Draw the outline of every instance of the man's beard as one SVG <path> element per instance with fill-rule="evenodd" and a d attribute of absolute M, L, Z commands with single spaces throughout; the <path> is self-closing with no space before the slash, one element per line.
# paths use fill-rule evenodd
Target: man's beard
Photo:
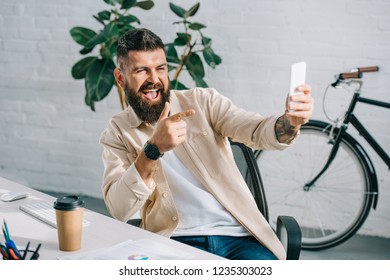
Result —
<path fill-rule="evenodd" d="M 157 122 L 165 106 L 165 102 L 170 102 L 170 90 L 169 83 L 166 91 L 164 91 L 163 85 L 159 83 L 155 84 L 149 83 L 145 84 L 140 88 L 138 92 L 137 92 L 130 88 L 128 83 L 126 83 L 124 89 L 126 98 L 128 103 L 133 109 L 139 118 L 143 121 L 149 123 L 153 123 Z M 142 91 L 146 89 L 159 89 L 161 97 L 159 103 L 152 104 L 142 98 Z"/>

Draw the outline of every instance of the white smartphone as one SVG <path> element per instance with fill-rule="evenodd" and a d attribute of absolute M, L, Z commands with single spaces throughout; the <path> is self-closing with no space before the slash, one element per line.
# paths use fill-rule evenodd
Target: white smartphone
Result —
<path fill-rule="evenodd" d="M 296 90 L 297 87 L 306 83 L 306 62 L 298 62 L 300 63 L 296 63 L 292 64 L 291 68 L 290 85 L 289 96 L 303 94 L 303 92 L 297 91 Z"/>

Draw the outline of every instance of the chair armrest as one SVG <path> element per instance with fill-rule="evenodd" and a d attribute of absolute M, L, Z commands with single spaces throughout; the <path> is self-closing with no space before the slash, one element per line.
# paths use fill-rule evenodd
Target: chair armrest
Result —
<path fill-rule="evenodd" d="M 277 220 L 277 224 L 276 233 L 278 237 L 283 245 L 287 253 L 287 260 L 298 260 L 300 255 L 302 239 L 302 235 L 300 227 L 296 220 L 290 216 L 279 216 Z"/>

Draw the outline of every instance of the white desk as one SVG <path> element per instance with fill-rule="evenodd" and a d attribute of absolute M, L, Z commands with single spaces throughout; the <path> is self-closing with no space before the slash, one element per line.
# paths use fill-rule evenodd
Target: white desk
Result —
<path fill-rule="evenodd" d="M 38 191 L 0 177 L 0 195 L 9 191 L 24 190 L 29 192 L 33 195 L 27 198 L 10 202 L 4 202 L 0 200 L 0 219 L 2 224 L 4 218 L 8 225 L 11 237 L 16 244 L 23 247 L 30 241 L 33 249 L 41 242 L 40 255 L 39 260 L 46 260 L 55 259 L 71 254 L 80 253 L 102 248 L 109 247 L 128 240 L 138 240 L 147 238 L 160 243 L 166 245 L 177 250 L 181 250 L 194 256 L 194 259 L 222 259 L 222 258 L 204 251 L 194 248 L 167 238 L 127 224 L 87 209 L 84 212 L 84 218 L 90 222 L 90 225 L 83 227 L 81 250 L 72 252 L 66 252 L 58 250 L 57 230 L 42 222 L 19 210 L 19 205 L 42 200 L 54 202 L 55 198 Z M 4 243 L 4 238 L 1 233 L 1 242 Z"/>

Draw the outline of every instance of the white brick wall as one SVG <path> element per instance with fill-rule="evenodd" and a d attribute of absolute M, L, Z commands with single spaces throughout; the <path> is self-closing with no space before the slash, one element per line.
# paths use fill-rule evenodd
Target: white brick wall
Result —
<path fill-rule="evenodd" d="M 69 1 L 49 0 L 2 0 L 0 4 L 0 175 L 41 190 L 74 192 L 99 197 L 102 171 L 101 148 L 98 143 L 99 136 L 110 116 L 119 111 L 120 107 L 115 89 L 106 100 L 97 104 L 97 113 L 92 112 L 84 103 L 84 88 L 83 81 L 72 80 L 70 73 L 71 66 L 82 57 L 78 53 L 80 47 L 70 39 L 69 29 L 77 25 L 96 29 L 100 26 L 91 16 L 108 7 L 101 0 Z M 384 0 L 289 0 L 249 0 L 240 2 L 228 0 L 201 1 L 201 7 L 195 20 L 208 25 L 205 34 L 213 39 L 214 50 L 223 57 L 223 63 L 215 70 L 207 70 L 207 82 L 246 109 L 268 114 L 282 112 L 289 79 L 289 64 L 305 59 L 308 64 L 308 81 L 312 86 L 316 104 L 315 119 L 325 119 L 321 109 L 323 91 L 336 73 L 358 66 L 380 65 L 380 73 L 366 75 L 365 88 L 368 96 L 389 102 L 390 74 L 390 1 Z M 389 171 L 374 153 L 368 149 L 377 170 L 380 186 L 380 197 L 377 211 L 372 211 L 361 232 L 369 234 L 390 237 L 390 188 Z M 142 20 L 142 26 L 153 29 L 166 43 L 172 39 L 176 30 L 172 23 L 178 19 L 169 9 L 167 0 L 157 0 L 154 8 L 148 12 L 135 8 L 133 12 Z M 356 109 L 363 123 L 367 125 L 386 150 L 390 153 L 389 110 L 360 106 Z M 337 114 L 348 99 L 334 96 L 329 101 L 332 113 Z M 198 2 L 193 0 L 171 1 L 187 8 Z"/>

